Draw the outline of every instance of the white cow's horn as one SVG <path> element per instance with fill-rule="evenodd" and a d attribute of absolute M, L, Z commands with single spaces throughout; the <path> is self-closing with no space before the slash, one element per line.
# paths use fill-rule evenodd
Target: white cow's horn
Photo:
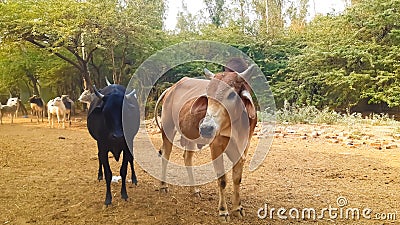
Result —
<path fill-rule="evenodd" d="M 104 95 L 100 93 L 97 89 L 95 85 L 93 85 L 93 89 L 95 94 L 98 98 L 103 99 Z"/>

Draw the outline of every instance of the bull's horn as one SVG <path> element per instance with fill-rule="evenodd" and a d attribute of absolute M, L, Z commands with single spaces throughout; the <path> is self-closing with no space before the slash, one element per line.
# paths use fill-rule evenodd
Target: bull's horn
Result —
<path fill-rule="evenodd" d="M 106 75 L 105 78 L 105 79 L 107 86 L 111 85 L 110 81 L 108 79 Z"/>
<path fill-rule="evenodd" d="M 129 93 L 125 95 L 127 98 L 128 98 L 132 96 L 134 96 L 136 99 L 136 90 L 134 89 Z"/>
<path fill-rule="evenodd" d="M 243 72 L 241 73 L 239 73 L 237 74 L 246 80 L 249 80 L 252 74 L 253 69 L 256 68 L 256 64 L 253 64 Z"/>
<path fill-rule="evenodd" d="M 93 89 L 95 94 L 98 98 L 103 99 L 104 95 L 100 93 L 97 89 L 95 85 L 93 85 Z"/>
<path fill-rule="evenodd" d="M 204 72 L 207 78 L 211 78 L 210 79 L 214 77 L 216 75 L 210 71 L 206 68 L 205 67 Z"/>

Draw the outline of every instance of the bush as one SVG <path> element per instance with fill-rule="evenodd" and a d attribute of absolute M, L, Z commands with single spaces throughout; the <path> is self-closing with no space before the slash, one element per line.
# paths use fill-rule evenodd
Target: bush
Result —
<path fill-rule="evenodd" d="M 327 108 L 320 110 L 313 106 L 306 106 L 300 107 L 293 105 L 286 105 L 281 109 L 277 110 L 274 114 L 269 111 L 259 112 L 259 119 L 263 121 L 271 121 L 276 119 L 277 123 L 300 124 L 310 124 L 314 123 L 323 124 L 331 124 L 351 126 L 364 125 L 388 125 L 390 126 L 395 125 L 399 125 L 399 122 L 395 120 L 386 114 L 372 114 L 364 119 L 361 113 L 356 113 L 350 114 L 349 112 L 345 114 L 340 114 L 334 111 Z"/>

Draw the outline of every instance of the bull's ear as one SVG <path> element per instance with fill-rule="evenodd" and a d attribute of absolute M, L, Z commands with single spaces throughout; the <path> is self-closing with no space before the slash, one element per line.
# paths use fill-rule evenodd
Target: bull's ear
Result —
<path fill-rule="evenodd" d="M 256 117 L 256 110 L 253 102 L 252 97 L 249 91 L 245 90 L 241 92 L 241 98 L 244 104 L 247 111 L 248 115 L 250 119 L 255 119 Z"/>
<path fill-rule="evenodd" d="M 193 114 L 195 114 L 206 111 L 207 109 L 208 104 L 208 100 L 206 96 L 204 95 L 199 97 L 193 102 L 193 103 L 190 109 L 190 113 Z"/>
<path fill-rule="evenodd" d="M 206 68 L 205 67 L 204 72 L 207 78 L 211 78 L 210 79 L 214 77 L 216 75 L 210 71 Z"/>

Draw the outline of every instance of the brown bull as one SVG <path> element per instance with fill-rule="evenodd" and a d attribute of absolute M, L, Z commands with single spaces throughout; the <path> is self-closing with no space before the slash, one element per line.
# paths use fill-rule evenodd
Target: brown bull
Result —
<path fill-rule="evenodd" d="M 225 196 L 226 179 L 222 152 L 225 153 L 233 164 L 232 178 L 233 182 L 233 214 L 240 217 L 245 215 L 241 202 L 239 192 L 244 162 L 257 120 L 255 107 L 250 93 L 251 89 L 246 81 L 250 78 L 254 65 L 241 73 L 233 72 L 225 72 L 214 74 L 205 69 L 206 74 L 212 80 L 202 80 L 190 78 L 184 78 L 165 91 L 160 97 L 156 105 L 157 110 L 159 102 L 163 102 L 160 125 L 156 116 L 156 121 L 162 132 L 163 143 L 162 148 L 162 172 L 161 191 L 167 191 L 166 179 L 166 170 L 172 147 L 172 141 L 177 131 L 181 134 L 181 145 L 185 148 L 184 159 L 188 174 L 190 183 L 194 184 L 192 169 L 192 157 L 194 148 L 209 143 L 215 172 L 218 178 L 219 194 L 219 216 L 224 221 L 230 220 Z"/>

